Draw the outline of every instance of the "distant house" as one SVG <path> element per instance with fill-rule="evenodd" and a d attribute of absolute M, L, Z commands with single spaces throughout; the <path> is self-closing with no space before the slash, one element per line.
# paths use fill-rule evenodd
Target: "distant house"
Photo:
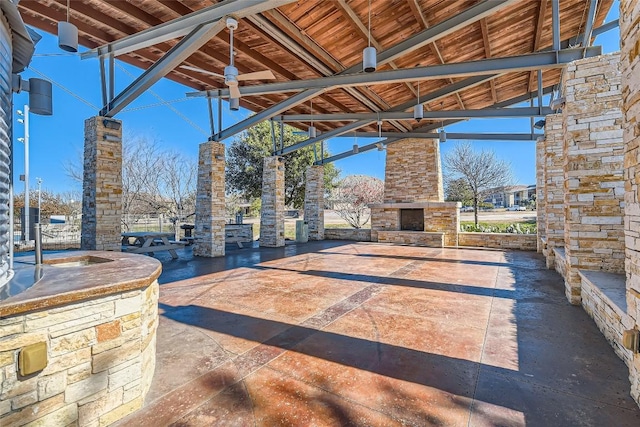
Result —
<path fill-rule="evenodd" d="M 520 185 L 499 187 L 492 189 L 489 195 L 484 200 L 484 202 L 493 204 L 496 207 L 503 207 L 507 208 L 513 206 L 527 204 L 530 199 L 535 196 L 536 190 L 536 184 L 531 185 Z"/>

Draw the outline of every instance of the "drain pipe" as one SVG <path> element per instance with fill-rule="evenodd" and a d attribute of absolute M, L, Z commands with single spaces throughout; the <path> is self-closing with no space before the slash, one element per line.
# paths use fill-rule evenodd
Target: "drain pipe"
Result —
<path fill-rule="evenodd" d="M 42 264 L 42 242 L 41 227 L 40 223 L 34 223 L 35 233 L 35 264 L 38 266 Z"/>

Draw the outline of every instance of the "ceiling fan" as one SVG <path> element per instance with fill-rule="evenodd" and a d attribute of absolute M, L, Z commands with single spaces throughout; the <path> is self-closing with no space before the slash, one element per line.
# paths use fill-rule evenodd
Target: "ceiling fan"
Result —
<path fill-rule="evenodd" d="M 230 99 L 239 99 L 241 95 L 238 85 L 238 81 L 259 80 L 267 80 L 276 78 L 271 70 L 266 70 L 242 74 L 239 74 L 238 70 L 234 65 L 233 33 L 238 27 L 238 22 L 235 18 L 228 17 L 226 20 L 226 25 L 230 33 L 230 64 L 224 68 L 224 75 L 199 68 L 186 65 L 179 66 L 180 68 L 211 75 L 216 77 L 223 78 L 230 91 Z"/>

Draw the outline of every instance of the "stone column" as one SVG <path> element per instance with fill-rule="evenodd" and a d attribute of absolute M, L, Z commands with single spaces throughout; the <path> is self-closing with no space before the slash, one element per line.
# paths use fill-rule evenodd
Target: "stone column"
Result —
<path fill-rule="evenodd" d="M 624 170 L 625 176 L 625 217 L 627 313 L 632 319 L 636 329 L 640 329 L 640 196 L 639 192 L 640 176 L 640 27 L 638 23 L 640 19 L 640 3 L 636 0 L 620 0 L 621 59 L 622 85 L 624 124 L 623 138 L 625 146 Z M 640 404 L 640 354 L 633 354 L 633 362 L 629 365 L 632 397 Z"/>
<path fill-rule="evenodd" d="M 578 60 L 568 65 L 564 78 L 564 93 L 566 101 L 563 111 L 564 154 L 565 250 L 567 266 L 565 278 L 565 292 L 568 300 L 573 304 L 581 304 L 581 280 L 578 270 L 593 270 L 620 273 L 624 272 L 624 227 L 623 223 L 624 193 L 623 163 L 624 155 L 624 146 L 622 138 L 622 124 L 623 120 L 619 53 Z"/>
<path fill-rule="evenodd" d="M 554 248 L 564 246 L 564 178 L 563 159 L 562 114 L 554 114 L 546 116 L 544 147 L 545 145 L 545 163 L 544 167 L 545 173 L 544 185 L 545 189 L 545 223 L 544 227 L 547 243 L 543 249 L 543 254 L 546 258 L 546 264 L 549 269 L 555 269 L 555 259 Z"/>
<path fill-rule="evenodd" d="M 284 228 L 284 190 L 285 164 L 281 157 L 277 156 L 273 156 L 264 158 L 263 172 L 262 197 L 260 228 L 260 247 L 280 247 L 285 245 Z"/>
<path fill-rule="evenodd" d="M 306 171 L 305 199 L 304 206 L 304 220 L 308 223 L 309 240 L 324 240 L 324 166 L 309 166 Z"/>
<path fill-rule="evenodd" d="M 197 185 L 195 223 L 193 252 L 194 256 L 210 257 L 225 256 L 225 157 L 225 147 L 223 143 L 217 142 L 206 142 L 199 145 L 199 155 Z"/>
<path fill-rule="evenodd" d="M 122 197 L 122 122 L 114 119 L 96 116 L 85 120 L 84 160 L 83 181 L 83 196 L 81 246 L 82 250 L 110 250 L 121 251 Z"/>
<path fill-rule="evenodd" d="M 536 201 L 537 223 L 537 252 L 542 254 L 544 245 L 543 238 L 546 242 L 546 233 L 545 228 L 546 222 L 545 213 L 546 207 L 545 190 L 544 186 L 545 182 L 545 141 L 544 137 L 537 138 L 536 147 Z"/>
<path fill-rule="evenodd" d="M 444 201 L 444 195 L 439 144 L 438 140 L 408 138 L 394 143 L 387 146 L 385 174 L 384 202 L 405 202 Z"/>

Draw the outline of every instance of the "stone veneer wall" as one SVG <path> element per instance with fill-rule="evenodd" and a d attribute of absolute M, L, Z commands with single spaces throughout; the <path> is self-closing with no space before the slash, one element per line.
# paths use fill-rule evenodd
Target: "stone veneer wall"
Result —
<path fill-rule="evenodd" d="M 462 232 L 458 236 L 459 245 L 463 246 L 480 247 L 502 249 L 512 249 L 530 251 L 537 251 L 537 235 L 531 234 L 494 233 Z"/>
<path fill-rule="evenodd" d="M 409 202 L 432 201 L 444 201 L 444 194 L 441 167 L 439 146 L 440 142 L 436 140 L 422 139 L 404 139 L 388 145 L 386 149 L 385 183 L 384 196 L 384 202 Z"/>
<path fill-rule="evenodd" d="M 545 230 L 546 220 L 545 215 L 546 209 L 545 186 L 544 188 L 545 174 L 545 137 L 539 137 L 536 142 L 536 202 L 537 224 L 537 252 L 542 253 L 544 245 L 543 238 L 546 243 L 546 234 Z"/>
<path fill-rule="evenodd" d="M 47 426 L 107 426 L 141 407 L 145 396 L 150 387 L 155 367 L 155 341 L 158 318 L 158 282 L 154 281 L 145 288 L 23 315 L 10 316 L 0 319 L 0 377 L 4 378 L 0 385 L 0 426 L 7 427 L 28 425 Z M 48 364 L 41 373 L 26 379 L 18 379 L 16 369 L 19 348 L 38 342 L 47 342 Z"/>
<path fill-rule="evenodd" d="M 308 226 L 308 236 L 309 240 L 324 240 L 324 166 L 309 166 L 306 171 L 305 197 L 304 206 L 304 219 Z"/>
<path fill-rule="evenodd" d="M 85 120 L 84 139 L 83 196 L 81 235 L 81 248 L 87 250 L 110 250 L 119 251 L 121 247 L 122 185 L 122 122 L 114 119 L 96 116 Z M 109 129 L 104 126 L 104 119 L 120 124 L 120 129 Z M 116 141 L 104 140 L 104 135 L 111 135 Z"/>
<path fill-rule="evenodd" d="M 625 275 L 591 271 L 580 271 L 582 295 L 582 307 L 594 321 L 617 355 L 629 366 L 633 363 L 633 354 L 622 346 L 623 331 L 633 327 L 633 322 L 627 314 L 625 301 L 616 301 L 617 297 L 623 298 L 623 293 L 617 290 L 623 291 Z M 618 280 L 620 285 L 618 289 Z"/>
<path fill-rule="evenodd" d="M 623 112 L 625 114 L 623 138 L 625 145 L 625 217 L 627 312 L 635 324 L 635 329 L 639 329 L 640 317 L 640 197 L 639 192 L 640 174 L 640 4 L 637 0 L 620 0 L 620 7 L 621 55 L 622 75 Z M 634 354 L 633 361 L 630 365 L 631 396 L 640 404 L 640 354 Z"/>
<path fill-rule="evenodd" d="M 595 270 L 619 273 L 624 271 L 624 228 L 623 224 L 624 190 L 623 167 L 624 147 L 622 137 L 622 111 L 621 80 L 619 68 L 620 58 L 617 53 L 575 61 L 567 66 L 563 80 L 566 103 L 563 109 L 564 157 L 564 200 L 565 208 L 564 243 L 567 266 L 567 274 L 565 278 L 565 292 L 568 300 L 573 304 L 580 304 L 581 294 L 581 279 L 577 270 Z"/>
<path fill-rule="evenodd" d="M 564 181 L 562 124 L 563 119 L 561 114 L 546 115 L 545 136 L 545 163 L 544 167 L 545 175 L 544 179 L 545 197 L 545 230 L 546 244 L 543 250 L 543 254 L 546 258 L 547 267 L 553 270 L 555 261 L 554 247 L 564 247 Z"/>
<path fill-rule="evenodd" d="M 284 162 L 280 156 L 272 156 L 264 158 L 263 168 L 262 199 L 260 225 L 260 246 L 269 247 L 280 247 L 285 245 L 284 228 L 284 185 L 285 167 Z"/>
<path fill-rule="evenodd" d="M 383 243 L 390 243 L 442 248 L 444 246 L 445 238 L 444 233 L 440 232 L 427 232 L 405 231 L 378 231 L 378 242 Z"/>
<path fill-rule="evenodd" d="M 324 236 L 325 240 L 341 240 L 360 241 L 367 242 L 371 241 L 371 229 L 342 229 L 330 228 L 324 230 Z"/>
<path fill-rule="evenodd" d="M 225 255 L 225 218 L 226 214 L 225 203 L 225 144 L 218 142 L 206 142 L 199 145 L 199 154 L 196 201 L 195 223 L 193 252 L 194 256 L 213 257 Z"/>

